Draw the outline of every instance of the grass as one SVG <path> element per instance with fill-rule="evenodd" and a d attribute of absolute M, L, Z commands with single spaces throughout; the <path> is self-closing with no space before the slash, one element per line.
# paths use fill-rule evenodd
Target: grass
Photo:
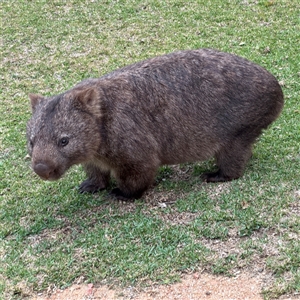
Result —
<path fill-rule="evenodd" d="M 81 276 L 87 282 L 111 282 L 137 285 L 175 282 L 184 271 L 203 270 L 211 273 L 231 275 L 240 269 L 256 273 L 261 269 L 272 278 L 264 288 L 264 298 L 269 299 L 300 292 L 300 185 L 299 165 L 300 161 L 300 107 L 299 100 L 300 60 L 299 43 L 300 37 L 299 0 L 267 1 L 210 1 L 150 0 L 141 2 L 136 0 L 122 1 L 19 1 L 1 1 L 1 37 L 0 138 L 0 292 L 6 299 L 19 299 L 52 286 L 65 287 Z M 30 169 L 30 162 L 26 154 L 25 130 L 30 114 L 28 93 L 33 92 L 48 95 L 59 93 L 71 87 L 84 78 L 100 76 L 114 69 L 145 58 L 181 49 L 216 48 L 243 56 L 260 64 L 272 72 L 283 85 L 286 102 L 282 115 L 261 137 L 254 150 L 254 155 L 241 179 L 225 184 L 202 184 L 198 176 L 205 170 L 213 167 L 212 161 L 173 167 L 162 167 L 158 175 L 157 183 L 142 199 L 133 203 L 114 203 L 105 192 L 94 195 L 80 195 L 77 188 L 84 175 L 80 167 L 75 167 L 59 182 L 44 182 L 37 178 Z"/>

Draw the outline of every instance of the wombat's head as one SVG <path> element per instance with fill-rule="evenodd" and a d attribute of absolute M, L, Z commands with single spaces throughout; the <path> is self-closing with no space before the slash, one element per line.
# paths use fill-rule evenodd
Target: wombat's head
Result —
<path fill-rule="evenodd" d="M 29 97 L 31 101 L 32 112 L 32 116 L 27 125 L 27 132 L 28 152 L 32 159 L 32 166 L 34 171 L 44 180 L 55 180 L 60 178 L 72 165 L 87 162 L 95 156 L 100 143 L 99 120 L 101 117 L 98 91 L 91 87 L 87 88 L 76 88 L 60 95 L 48 98 L 37 95 L 30 94 Z"/>

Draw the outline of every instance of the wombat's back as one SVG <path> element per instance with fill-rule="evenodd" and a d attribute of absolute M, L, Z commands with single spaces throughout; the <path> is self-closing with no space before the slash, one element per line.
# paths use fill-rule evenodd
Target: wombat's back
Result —
<path fill-rule="evenodd" d="M 103 91 L 110 107 L 110 113 L 116 114 L 110 119 L 118 121 L 116 125 L 119 129 L 123 128 L 121 136 L 125 135 L 124 140 L 131 140 L 134 134 L 137 140 L 144 139 L 144 145 L 153 151 L 159 152 L 162 163 L 178 163 L 186 161 L 205 160 L 240 136 L 251 144 L 262 130 L 278 117 L 283 105 L 283 96 L 280 86 L 274 76 L 263 68 L 243 58 L 230 54 L 208 49 L 181 51 L 157 57 L 122 68 L 102 77 L 96 81 Z M 133 142 L 132 148 L 138 145 Z"/>

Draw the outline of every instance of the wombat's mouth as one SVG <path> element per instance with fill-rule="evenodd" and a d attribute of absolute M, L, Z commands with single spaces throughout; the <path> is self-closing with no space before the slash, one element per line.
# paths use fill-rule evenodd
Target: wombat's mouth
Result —
<path fill-rule="evenodd" d="M 45 163 L 38 163 L 34 165 L 33 166 L 34 171 L 41 179 L 51 181 L 58 180 L 63 174 L 59 168 L 55 168 L 55 167 L 49 164 Z"/>

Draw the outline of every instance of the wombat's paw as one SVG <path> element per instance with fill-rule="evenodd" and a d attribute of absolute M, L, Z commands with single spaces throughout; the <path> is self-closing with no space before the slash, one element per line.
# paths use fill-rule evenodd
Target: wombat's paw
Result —
<path fill-rule="evenodd" d="M 80 193 L 86 193 L 84 192 L 90 193 L 94 193 L 98 191 L 106 189 L 104 188 L 106 187 L 100 184 L 97 184 L 91 180 L 89 179 L 87 179 L 80 184 L 79 189 Z"/>
<path fill-rule="evenodd" d="M 138 198 L 135 197 L 130 195 L 129 196 L 125 194 L 118 188 L 114 188 L 110 193 L 110 195 L 117 199 L 117 200 L 126 201 L 133 201 Z"/>
<path fill-rule="evenodd" d="M 232 178 L 225 176 L 219 171 L 215 172 L 210 172 L 202 174 L 201 178 L 206 182 L 224 182 L 233 180 L 235 178 Z"/>

